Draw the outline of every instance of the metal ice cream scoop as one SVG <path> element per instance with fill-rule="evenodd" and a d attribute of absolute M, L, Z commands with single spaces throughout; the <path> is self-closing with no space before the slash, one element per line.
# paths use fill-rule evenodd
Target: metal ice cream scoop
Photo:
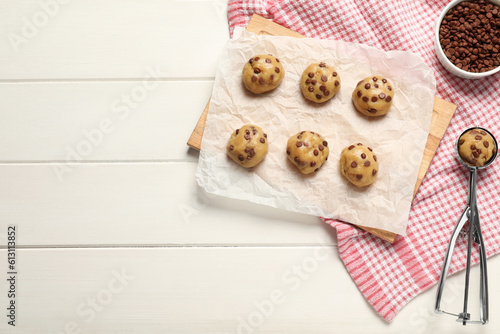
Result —
<path fill-rule="evenodd" d="M 438 286 L 435 308 L 435 313 L 443 313 L 453 315 L 458 317 L 457 321 L 462 322 L 464 326 L 468 323 L 485 324 L 488 322 L 488 292 L 486 254 L 483 238 L 481 233 L 476 191 L 477 171 L 485 168 L 492 164 L 497 155 L 498 147 L 496 139 L 488 130 L 478 127 L 466 129 L 458 138 L 455 144 L 455 153 L 460 163 L 469 169 L 469 182 L 467 204 L 460 217 L 453 231 L 444 259 L 441 275 Z M 448 272 L 456 241 L 460 233 L 467 222 L 469 221 L 466 271 L 464 299 L 463 311 L 458 314 L 443 311 L 440 306 L 443 291 L 446 278 Z M 492 156 L 483 164 L 479 166 L 472 165 L 469 159 L 464 159 L 459 153 L 459 146 L 463 144 L 462 136 L 468 132 L 473 130 L 477 131 L 476 139 L 481 140 L 483 135 L 489 134 L 493 140 Z M 480 273 L 480 315 L 479 320 L 471 320 L 470 313 L 468 313 L 468 301 L 469 283 L 471 259 L 471 250 L 474 242 L 479 247 Z M 481 149 L 476 149 L 474 145 L 470 145 L 474 150 L 473 152 L 475 157 L 481 153 Z M 483 149 L 491 144 L 485 142 Z"/>

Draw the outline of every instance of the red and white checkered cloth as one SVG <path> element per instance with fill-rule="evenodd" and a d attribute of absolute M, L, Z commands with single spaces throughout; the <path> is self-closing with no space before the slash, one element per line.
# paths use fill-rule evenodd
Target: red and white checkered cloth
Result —
<path fill-rule="evenodd" d="M 309 37 L 362 43 L 385 50 L 403 50 L 417 53 L 435 71 L 438 96 L 459 106 L 414 200 L 409 217 L 406 237 L 399 236 L 392 245 L 352 226 L 335 220 L 324 220 L 337 230 L 339 253 L 349 273 L 367 300 L 384 319 L 391 321 L 404 305 L 417 295 L 437 283 L 440 275 L 444 254 L 453 229 L 466 203 L 468 178 L 468 171 L 454 159 L 454 142 L 464 129 L 474 126 L 481 126 L 490 130 L 496 137 L 500 136 L 500 123 L 497 116 L 500 111 L 500 99 L 497 94 L 500 84 L 500 73 L 483 80 L 466 80 L 453 76 L 442 67 L 435 54 L 433 43 L 436 20 L 449 0 L 366 1 L 362 0 L 325 1 L 295 0 L 229 0 L 228 15 L 231 32 L 235 26 L 246 26 L 251 17 L 255 13 Z M 498 253 L 500 249 L 500 206 L 497 199 L 500 188 L 498 167 L 490 168 L 479 172 L 478 199 L 482 230 L 488 256 Z M 464 269 L 467 250 L 465 237 L 457 241 L 450 274 Z M 478 260 L 477 253 L 473 257 L 474 264 Z"/>

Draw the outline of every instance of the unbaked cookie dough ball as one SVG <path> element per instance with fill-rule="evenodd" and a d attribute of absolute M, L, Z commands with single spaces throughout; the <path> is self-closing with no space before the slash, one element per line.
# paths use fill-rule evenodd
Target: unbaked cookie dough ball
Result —
<path fill-rule="evenodd" d="M 227 146 L 227 153 L 231 159 L 240 165 L 247 168 L 253 167 L 260 163 L 265 157 L 268 151 L 267 133 L 266 135 L 261 128 L 255 125 L 245 125 L 239 129 L 237 129 L 232 133 Z"/>
<path fill-rule="evenodd" d="M 318 64 L 316 63 L 308 66 L 303 73 L 300 80 L 300 86 L 302 93 L 306 99 L 318 103 L 322 103 L 327 101 L 336 95 L 340 89 L 341 83 L 340 78 L 335 68 L 322 62 Z"/>
<path fill-rule="evenodd" d="M 384 115 L 388 112 L 392 104 L 394 93 L 394 88 L 387 78 L 385 78 L 379 75 L 365 78 L 359 82 L 352 94 L 353 103 L 356 109 L 364 115 L 372 117 Z"/>
<path fill-rule="evenodd" d="M 358 143 L 354 145 L 350 145 L 342 150 L 340 160 L 340 168 L 342 173 L 351 183 L 357 187 L 365 187 L 371 184 L 375 181 L 379 168 L 376 156 L 371 148 L 366 146 L 361 143 Z"/>
<path fill-rule="evenodd" d="M 250 91 L 256 94 L 268 92 L 276 88 L 283 80 L 285 73 L 284 69 L 279 59 L 271 55 L 258 55 L 249 59 L 249 61 L 245 63 L 242 73 L 244 86 Z"/>
<path fill-rule="evenodd" d="M 496 154 L 496 149 L 495 142 L 490 134 L 483 130 L 479 129 L 471 129 L 463 134 L 459 139 L 458 144 L 458 151 L 461 158 L 469 165 L 478 167 L 483 166 Z"/>
<path fill-rule="evenodd" d="M 328 158 L 329 152 L 328 143 L 322 135 L 311 131 L 301 131 L 288 139 L 286 151 L 288 159 L 297 167 L 302 174 L 308 174 L 319 171 L 318 170 Z"/>

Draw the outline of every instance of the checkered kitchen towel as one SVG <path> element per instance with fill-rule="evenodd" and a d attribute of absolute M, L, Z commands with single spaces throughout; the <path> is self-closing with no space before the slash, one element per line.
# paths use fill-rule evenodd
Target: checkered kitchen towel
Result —
<path fill-rule="evenodd" d="M 251 17 L 255 13 L 309 37 L 362 43 L 385 50 L 404 50 L 419 54 L 436 73 L 438 96 L 458 105 L 456 113 L 415 198 L 409 217 L 406 237 L 399 236 L 392 245 L 359 229 L 335 220 L 324 220 L 337 230 L 339 253 L 354 281 L 369 302 L 384 319 L 391 321 L 401 308 L 417 295 L 437 283 L 440 274 L 443 258 L 451 233 L 465 204 L 467 194 L 468 172 L 455 161 L 453 151 L 454 141 L 463 130 L 472 126 L 481 126 L 490 130 L 496 137 L 500 139 L 500 123 L 497 116 L 500 111 L 500 99 L 497 94 L 500 84 L 500 74 L 481 80 L 472 81 L 455 77 L 446 71 L 437 60 L 433 47 L 433 33 L 437 18 L 449 0 L 396 0 L 370 1 L 360 0 L 326 1 L 294 0 L 229 0 L 228 15 L 231 32 L 235 26 L 246 26 Z M 500 251 L 500 206 L 497 200 L 500 187 L 499 168 L 490 168 L 479 172 L 478 199 L 483 234 L 488 257 Z M 457 243 L 451 267 L 451 273 L 464 269 L 466 256 L 466 238 L 461 238 Z M 472 257 L 477 263 L 477 253 Z"/>

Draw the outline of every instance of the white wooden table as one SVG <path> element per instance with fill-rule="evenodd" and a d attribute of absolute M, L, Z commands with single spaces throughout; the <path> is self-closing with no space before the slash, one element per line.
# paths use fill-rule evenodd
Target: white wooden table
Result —
<path fill-rule="evenodd" d="M 0 333 L 395 333 L 499 333 L 500 289 L 495 280 L 500 274 L 499 257 L 489 259 L 490 293 L 490 325 L 461 327 L 452 317 L 433 315 L 434 287 L 416 298 L 388 325 L 372 310 L 350 278 L 338 256 L 335 231 L 317 218 L 207 195 L 197 186 L 194 176 L 198 154 L 184 145 L 210 96 L 220 51 L 228 39 L 227 1 L 111 0 L 99 1 L 39 0 L 0 0 L 0 270 L 3 274 L 0 285 Z M 451 289 L 446 300 L 460 309 L 463 274 L 448 279 Z M 16 226 L 15 275 L 8 274 L 8 226 Z M 15 302 L 15 327 L 8 323 L 11 303 Z M 15 277 L 15 297 L 9 297 L 11 275 Z"/>

